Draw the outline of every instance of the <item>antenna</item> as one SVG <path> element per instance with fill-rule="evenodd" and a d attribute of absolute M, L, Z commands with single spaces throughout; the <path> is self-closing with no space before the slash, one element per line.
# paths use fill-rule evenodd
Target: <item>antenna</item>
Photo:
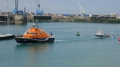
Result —
<path fill-rule="evenodd" d="M 7 19 L 8 31 L 8 35 L 9 33 L 9 17 L 8 14 L 9 16 L 8 12 L 9 14 L 8 5 L 8 0 L 7 1 Z"/>

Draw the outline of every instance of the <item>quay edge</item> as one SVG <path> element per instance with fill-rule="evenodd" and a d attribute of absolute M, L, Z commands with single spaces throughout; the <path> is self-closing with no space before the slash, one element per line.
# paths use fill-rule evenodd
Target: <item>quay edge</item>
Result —
<path fill-rule="evenodd" d="M 10 18 L 10 23 L 13 24 L 26 24 L 28 22 L 36 22 L 36 20 L 39 22 L 86 22 L 101 23 L 120 23 L 120 18 L 116 17 L 117 16 L 113 16 L 107 15 L 108 16 L 104 15 L 100 16 L 101 15 L 96 15 L 84 17 L 78 16 L 66 16 L 56 15 L 42 16 L 30 14 L 31 15 L 10 15 L 8 18 Z M 6 15 L 0 15 L 0 24 L 5 24 L 7 20 L 7 17 Z"/>

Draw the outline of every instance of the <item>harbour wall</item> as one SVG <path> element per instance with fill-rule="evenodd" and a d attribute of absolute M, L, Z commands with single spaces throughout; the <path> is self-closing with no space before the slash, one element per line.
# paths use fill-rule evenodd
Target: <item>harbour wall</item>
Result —
<path fill-rule="evenodd" d="M 12 24 L 26 24 L 28 22 L 36 22 L 36 20 L 40 22 L 88 22 L 99 23 L 103 22 L 104 23 L 120 23 L 120 18 L 116 17 L 118 16 L 114 16 L 106 15 L 108 16 L 104 15 L 101 16 L 97 15 L 89 16 L 85 17 L 77 16 L 72 16 L 74 15 L 68 16 L 54 15 L 41 16 L 37 15 L 39 16 L 32 15 L 34 14 L 31 14 L 27 15 L 10 15 L 9 17 L 11 25 Z M 7 21 L 7 17 L 6 19 L 7 15 L 0 15 L 0 23 L 6 23 Z"/>

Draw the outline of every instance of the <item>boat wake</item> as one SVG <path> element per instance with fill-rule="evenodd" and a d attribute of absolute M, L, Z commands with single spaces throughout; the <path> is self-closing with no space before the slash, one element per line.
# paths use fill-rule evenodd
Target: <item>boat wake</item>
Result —
<path fill-rule="evenodd" d="M 59 42 L 63 41 L 65 40 L 56 40 L 54 41 Z"/>

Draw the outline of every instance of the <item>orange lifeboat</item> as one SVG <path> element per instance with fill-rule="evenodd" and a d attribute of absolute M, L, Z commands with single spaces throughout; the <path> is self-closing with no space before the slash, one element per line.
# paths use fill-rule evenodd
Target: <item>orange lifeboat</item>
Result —
<path fill-rule="evenodd" d="M 32 27 L 24 33 L 22 37 L 18 36 L 15 37 L 16 42 L 19 43 L 34 43 L 47 42 L 54 42 L 54 38 L 51 32 L 51 34 L 46 33 L 43 29 L 38 28 L 38 26 L 37 25 L 33 25 L 33 27 Z"/>

